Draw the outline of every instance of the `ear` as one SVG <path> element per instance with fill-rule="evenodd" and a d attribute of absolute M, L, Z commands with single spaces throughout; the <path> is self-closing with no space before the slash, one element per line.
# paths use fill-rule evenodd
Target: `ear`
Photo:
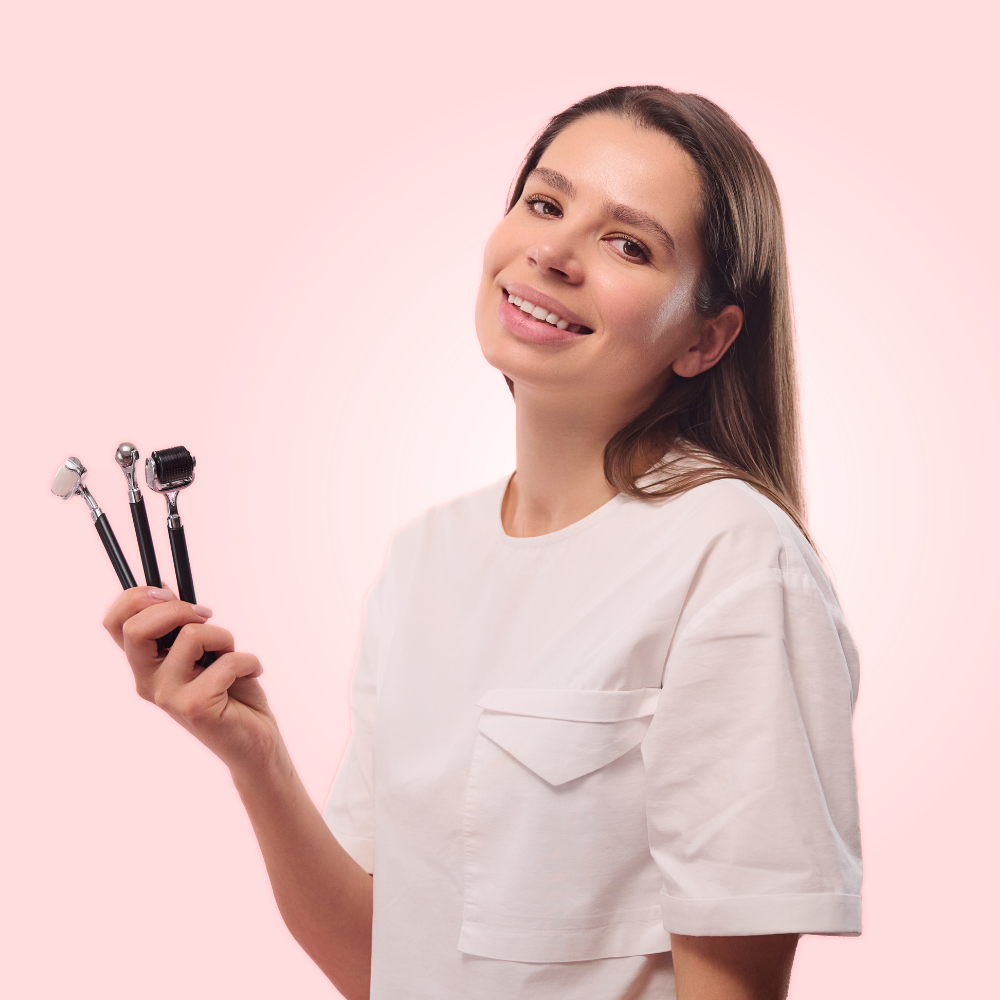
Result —
<path fill-rule="evenodd" d="M 733 342 L 743 327 L 743 312 L 738 306 L 728 305 L 714 318 L 704 319 L 696 341 L 672 365 L 673 373 L 683 377 L 692 377 L 714 366 Z"/>

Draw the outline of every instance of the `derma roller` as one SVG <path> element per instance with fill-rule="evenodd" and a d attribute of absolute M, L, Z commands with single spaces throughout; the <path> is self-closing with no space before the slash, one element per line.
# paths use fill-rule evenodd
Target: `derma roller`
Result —
<path fill-rule="evenodd" d="M 143 497 L 135 478 L 135 467 L 140 455 L 134 445 L 129 442 L 124 442 L 119 445 L 115 455 L 116 462 L 121 468 L 127 480 L 129 503 L 142 563 L 146 584 L 158 588 L 162 586 L 159 571 Z"/>
<path fill-rule="evenodd" d="M 193 604 L 197 603 L 183 525 L 177 509 L 177 498 L 179 491 L 191 485 L 194 480 L 195 458 L 184 446 L 153 451 L 144 464 L 147 484 L 153 491 L 166 495 L 168 515 L 168 531 L 179 597 L 183 601 Z M 161 649 L 170 647 L 180 629 L 176 629 L 157 641 Z M 206 652 L 198 662 L 199 666 L 208 666 L 216 657 L 215 652 Z"/>
<path fill-rule="evenodd" d="M 56 473 L 51 488 L 52 493 L 64 499 L 77 495 L 82 496 L 88 504 L 93 521 L 116 572 L 123 589 L 127 590 L 136 587 L 136 583 L 107 518 L 83 481 L 87 471 L 79 459 L 70 456 Z"/>

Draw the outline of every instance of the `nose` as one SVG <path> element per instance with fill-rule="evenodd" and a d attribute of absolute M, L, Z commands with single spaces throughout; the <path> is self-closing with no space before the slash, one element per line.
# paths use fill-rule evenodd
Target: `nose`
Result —
<path fill-rule="evenodd" d="M 572 284 L 578 284 L 582 282 L 584 274 L 583 266 L 574 248 L 574 244 L 568 233 L 557 233 L 554 226 L 542 239 L 527 249 L 526 255 L 530 263 L 544 275 Z"/>

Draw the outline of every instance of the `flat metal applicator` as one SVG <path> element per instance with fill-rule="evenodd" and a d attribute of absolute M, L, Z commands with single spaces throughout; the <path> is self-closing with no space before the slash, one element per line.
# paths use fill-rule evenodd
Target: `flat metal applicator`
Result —
<path fill-rule="evenodd" d="M 52 493 L 64 499 L 77 495 L 82 496 L 88 504 L 93 521 L 124 590 L 132 589 L 137 585 L 108 520 L 83 481 L 87 471 L 79 459 L 71 456 L 65 462 L 56 472 L 51 489 Z"/>
<path fill-rule="evenodd" d="M 179 597 L 183 601 L 193 604 L 197 603 L 184 529 L 177 507 L 178 492 L 193 484 L 196 459 L 185 447 L 180 446 L 152 452 L 145 462 L 145 473 L 148 487 L 166 496 L 168 515 L 167 524 Z M 167 648 L 172 645 L 179 628 L 158 640 L 159 649 Z M 201 666 L 208 666 L 216 657 L 216 653 L 209 651 L 197 663 Z"/>
<path fill-rule="evenodd" d="M 162 585 L 143 497 L 135 478 L 135 467 L 139 457 L 138 450 L 129 442 L 122 442 L 116 451 L 115 458 L 123 472 L 127 481 L 130 508 L 144 573 L 146 584 L 158 588 Z"/>

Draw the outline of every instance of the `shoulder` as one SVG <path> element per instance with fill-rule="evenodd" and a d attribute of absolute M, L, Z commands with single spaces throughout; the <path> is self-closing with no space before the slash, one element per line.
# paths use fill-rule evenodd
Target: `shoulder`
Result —
<path fill-rule="evenodd" d="M 846 666 L 853 701 L 858 687 L 858 654 L 844 617 L 834 586 L 815 551 L 791 518 L 777 505 L 742 481 L 729 479 L 699 486 L 678 498 L 677 514 L 686 513 L 685 535 L 691 542 L 690 584 L 679 624 L 691 634 L 706 634 L 717 640 L 727 629 L 742 637 L 784 634 L 784 645 L 797 647 L 799 655 L 820 656 L 826 650 L 832 653 L 829 662 Z"/>
<path fill-rule="evenodd" d="M 400 528 L 391 539 L 387 560 L 387 568 L 411 562 L 429 547 L 437 548 L 466 544 L 472 539 L 485 537 L 499 522 L 500 505 L 509 477 L 504 478 L 485 487 L 430 508 L 414 520 Z"/>
<path fill-rule="evenodd" d="M 807 539 L 791 518 L 777 505 L 745 482 L 735 479 L 721 479 L 694 488 L 678 497 L 665 501 L 632 501 L 637 507 L 634 513 L 642 520 L 662 523 L 664 530 L 670 525 L 674 530 L 662 532 L 664 537 L 671 536 L 671 548 L 681 546 L 689 559 L 697 563 L 700 587 L 716 591 L 758 573 L 774 573 L 790 586 L 799 584 L 817 588 L 826 602 L 836 604 L 836 595 L 821 561 Z"/>

